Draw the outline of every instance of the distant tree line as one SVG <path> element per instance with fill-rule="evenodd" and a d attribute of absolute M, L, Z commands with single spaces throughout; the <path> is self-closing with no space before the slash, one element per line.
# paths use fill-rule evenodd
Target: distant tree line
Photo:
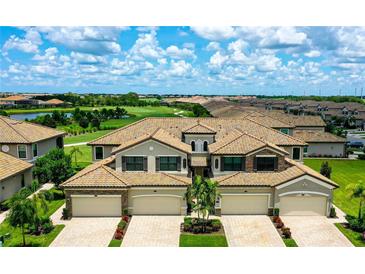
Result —
<path fill-rule="evenodd" d="M 365 104 L 363 100 L 361 98 L 353 96 L 272 96 L 258 95 L 254 95 L 258 98 L 263 99 L 280 99 L 296 101 L 308 100 L 321 101 L 330 101 L 338 103 L 351 102 L 355 102 L 363 104 Z"/>
<path fill-rule="evenodd" d="M 170 104 L 170 106 L 186 110 L 191 111 L 192 111 L 195 117 L 211 117 L 211 115 L 209 111 L 201 105 L 200 104 L 190 103 L 173 103 L 175 104 Z"/>

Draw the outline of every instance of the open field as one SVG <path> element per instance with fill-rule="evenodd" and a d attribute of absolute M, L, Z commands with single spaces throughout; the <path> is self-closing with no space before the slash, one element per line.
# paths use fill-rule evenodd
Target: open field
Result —
<path fill-rule="evenodd" d="M 98 138 L 112 131 L 113 130 L 101 130 L 95 132 L 83 134 L 82 135 L 70 136 L 66 137 L 64 141 L 65 144 L 72 144 L 84 142 L 88 142 Z"/>
<path fill-rule="evenodd" d="M 365 161 L 359 160 L 347 160 L 331 159 L 327 160 L 319 159 L 305 159 L 304 163 L 315 170 L 319 171 L 323 161 L 327 161 L 332 168 L 332 172 L 331 179 L 337 183 L 340 187 L 334 191 L 334 204 L 346 213 L 352 215 L 356 216 L 358 212 L 359 203 L 359 199 L 350 199 L 348 191 L 346 191 L 346 186 L 352 183 L 359 183 L 365 181 Z"/>

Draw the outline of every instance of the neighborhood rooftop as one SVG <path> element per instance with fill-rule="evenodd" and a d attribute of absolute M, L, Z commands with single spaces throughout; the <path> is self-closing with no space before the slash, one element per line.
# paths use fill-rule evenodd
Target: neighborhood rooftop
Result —
<path fill-rule="evenodd" d="M 21 172 L 31 168 L 33 166 L 32 164 L 22 160 L 16 158 L 8 154 L 1 152 L 0 153 L 0 181 L 13 176 Z"/>
<path fill-rule="evenodd" d="M 0 143 L 24 143 L 22 144 L 32 143 L 51 138 L 65 135 L 64 132 L 40 125 L 22 121 L 15 120 L 4 116 L 0 116 Z"/>

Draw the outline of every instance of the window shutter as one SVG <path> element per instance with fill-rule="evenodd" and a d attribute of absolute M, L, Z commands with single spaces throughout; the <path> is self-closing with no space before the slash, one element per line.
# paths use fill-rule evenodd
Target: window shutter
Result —
<path fill-rule="evenodd" d="M 143 157 L 143 169 L 144 171 L 148 171 L 148 168 L 147 157 Z"/>
<path fill-rule="evenodd" d="M 224 157 L 220 157 L 221 169 L 221 171 L 224 171 Z"/>
<path fill-rule="evenodd" d="M 160 157 L 156 157 L 156 161 L 155 170 L 158 171 L 160 170 Z"/>
<path fill-rule="evenodd" d="M 177 157 L 177 171 L 181 171 L 181 157 L 179 157 L 181 156 Z"/>
<path fill-rule="evenodd" d="M 257 159 L 255 156 L 254 161 L 253 167 L 254 171 L 257 171 Z"/>
<path fill-rule="evenodd" d="M 246 162 L 246 158 L 244 157 L 242 157 L 242 166 L 241 170 L 244 171 L 245 171 Z"/>
<path fill-rule="evenodd" d="M 275 157 L 274 160 L 274 170 L 277 171 L 278 169 L 278 157 Z"/>
<path fill-rule="evenodd" d="M 126 157 L 122 156 L 122 171 L 126 171 L 127 167 L 126 169 Z"/>

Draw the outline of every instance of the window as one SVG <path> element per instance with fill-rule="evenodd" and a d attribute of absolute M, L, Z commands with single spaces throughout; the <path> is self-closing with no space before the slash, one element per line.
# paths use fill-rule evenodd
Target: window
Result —
<path fill-rule="evenodd" d="M 143 157 L 126 157 L 126 170 L 129 171 L 143 171 L 144 169 L 144 163 Z"/>
<path fill-rule="evenodd" d="M 289 129 L 285 128 L 281 128 L 283 129 L 280 129 L 280 133 L 281 132 L 288 135 L 289 133 Z"/>
<path fill-rule="evenodd" d="M 183 168 L 186 169 L 187 165 L 187 161 L 184 157 L 183 162 Z"/>
<path fill-rule="evenodd" d="M 195 141 L 192 141 L 191 143 L 191 147 L 192 151 L 195 151 Z"/>
<path fill-rule="evenodd" d="M 21 176 L 21 186 L 22 188 L 25 187 L 25 176 L 23 173 Z"/>
<path fill-rule="evenodd" d="M 308 146 L 305 146 L 303 150 L 304 153 L 308 153 Z"/>
<path fill-rule="evenodd" d="M 36 144 L 32 144 L 32 147 L 33 157 L 37 157 L 38 155 L 38 145 Z"/>
<path fill-rule="evenodd" d="M 297 148 L 293 148 L 293 159 L 296 160 L 300 160 L 300 148 L 296 147 Z"/>
<path fill-rule="evenodd" d="M 102 147 L 98 146 L 100 147 L 95 147 L 95 159 L 98 160 L 102 159 L 104 158 L 103 147 Z"/>
<path fill-rule="evenodd" d="M 178 157 L 160 157 L 160 171 L 177 171 L 178 169 Z"/>
<path fill-rule="evenodd" d="M 241 157 L 223 157 L 224 169 L 224 171 L 239 171 L 244 170 L 243 165 L 243 158 Z"/>
<path fill-rule="evenodd" d="M 27 152 L 26 145 L 18 145 L 18 157 L 21 159 L 26 159 L 27 157 Z"/>
<path fill-rule="evenodd" d="M 206 141 L 204 141 L 203 146 L 203 151 L 208 151 L 208 142 Z"/>
<path fill-rule="evenodd" d="M 218 169 L 219 167 L 219 160 L 217 159 L 215 159 L 215 169 Z"/>
<path fill-rule="evenodd" d="M 259 171 L 274 171 L 276 168 L 277 170 L 277 157 L 256 157 L 256 170 Z"/>

